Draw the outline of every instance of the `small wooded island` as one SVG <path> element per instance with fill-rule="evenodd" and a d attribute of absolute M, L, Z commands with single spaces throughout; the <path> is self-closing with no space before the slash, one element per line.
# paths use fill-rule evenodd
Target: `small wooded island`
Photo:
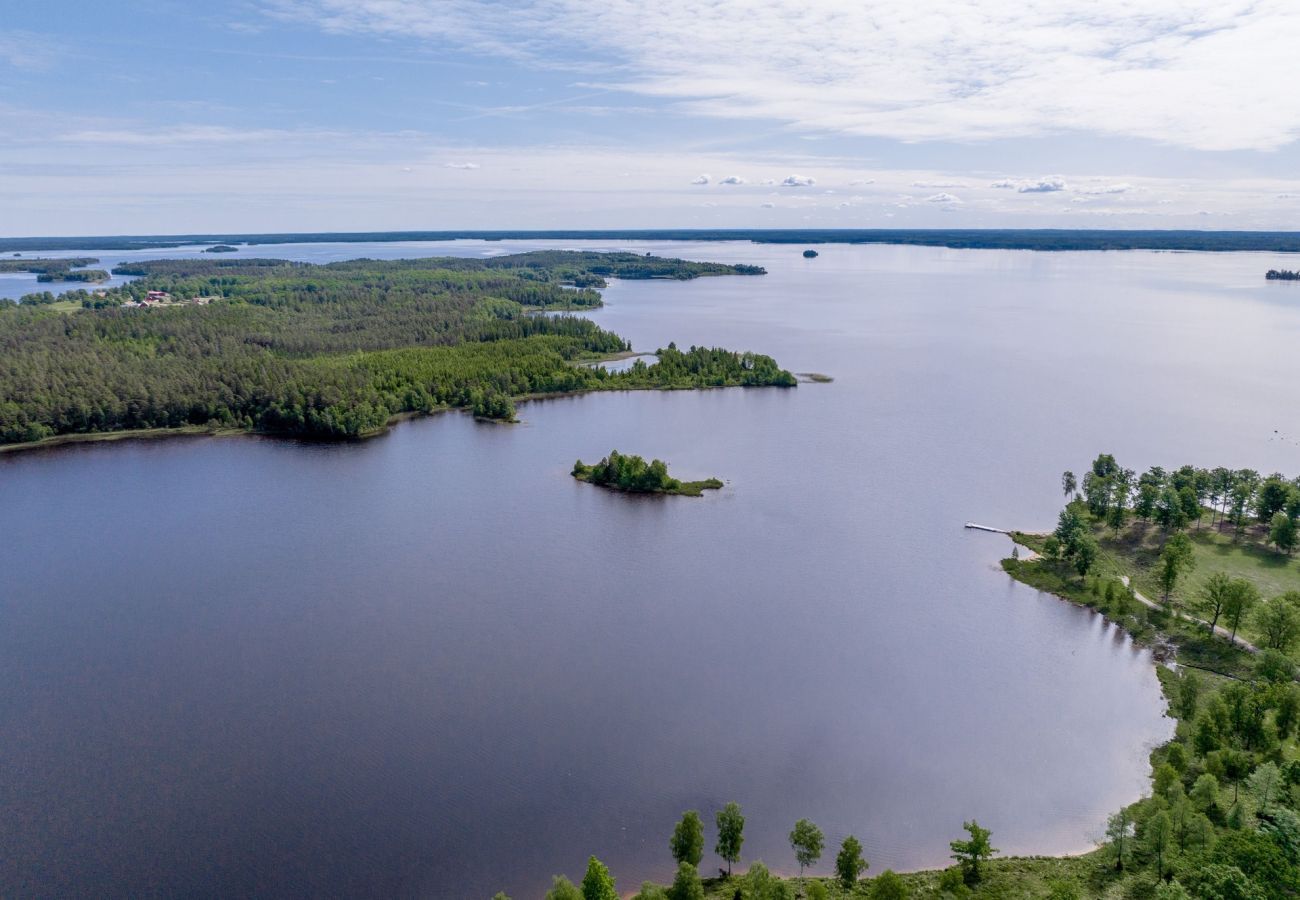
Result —
<path fill-rule="evenodd" d="M 1271 269 L 1266 272 L 1266 280 L 1300 280 L 1300 271 L 1286 270 L 1277 270 Z"/>
<path fill-rule="evenodd" d="M 203 252 L 208 253 L 226 253 L 237 252 L 238 248 L 232 245 L 219 243 L 206 248 Z"/>
<path fill-rule="evenodd" d="M 641 456 L 620 454 L 617 450 L 612 450 L 609 455 L 596 464 L 588 465 L 580 460 L 576 461 L 571 474 L 579 480 L 614 490 L 631 493 L 673 494 L 698 497 L 706 490 L 715 490 L 723 487 L 723 482 L 715 477 L 699 481 L 683 482 L 670 476 L 665 463 L 657 458 L 648 463 Z"/>
<path fill-rule="evenodd" d="M 819 255 L 817 251 L 809 249 L 810 250 L 805 250 L 802 254 L 804 258 L 815 258 Z"/>

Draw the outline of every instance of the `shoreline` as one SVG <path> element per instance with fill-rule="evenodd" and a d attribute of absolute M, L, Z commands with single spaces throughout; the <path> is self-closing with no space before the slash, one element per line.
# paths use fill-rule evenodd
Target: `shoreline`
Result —
<path fill-rule="evenodd" d="M 98 443 L 131 440 L 151 440 L 187 437 L 255 437 L 292 440 L 324 444 L 361 442 L 384 436 L 394 427 L 406 421 L 436 416 L 448 412 L 461 411 L 473 415 L 469 407 L 442 406 L 428 411 L 407 411 L 394 414 L 379 428 L 354 436 L 333 438 L 307 436 L 289 432 L 274 432 L 225 427 L 216 428 L 200 425 L 56 435 L 31 442 L 0 444 L 0 456 L 86 443 Z M 738 385 L 673 386 L 642 386 L 592 387 L 563 391 L 530 393 L 509 397 L 515 404 L 576 397 L 598 393 L 704 391 L 782 387 L 777 385 Z M 499 424 L 519 424 L 518 418 L 510 422 L 475 416 L 477 420 Z M 633 356 L 642 354 L 628 352 Z"/>

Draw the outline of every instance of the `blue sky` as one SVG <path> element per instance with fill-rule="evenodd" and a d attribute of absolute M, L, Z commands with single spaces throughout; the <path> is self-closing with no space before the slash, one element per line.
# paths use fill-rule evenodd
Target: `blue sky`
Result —
<path fill-rule="evenodd" d="M 1300 74 L 1300 7 L 1291 0 L 1018 0 L 869 0 L 853 3 L 783 0 L 473 2 L 469 0 L 240 0 L 233 2 L 9 0 L 0 29 L 0 235 L 376 229 L 694 227 L 1025 227 L 1296 228 L 1300 222 L 1300 105 L 1288 97 Z"/>

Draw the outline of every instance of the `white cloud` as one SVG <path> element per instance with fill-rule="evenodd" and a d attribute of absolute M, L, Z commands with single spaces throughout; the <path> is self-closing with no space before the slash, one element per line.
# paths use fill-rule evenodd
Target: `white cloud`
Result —
<path fill-rule="evenodd" d="M 693 185 L 708 185 L 711 181 L 709 174 L 701 174 L 690 182 Z"/>
<path fill-rule="evenodd" d="M 1017 186 L 1017 192 L 1022 193 L 1048 193 L 1062 191 L 1067 189 L 1067 183 L 1061 177 L 1046 177 L 1035 181 L 1023 183 Z"/>
<path fill-rule="evenodd" d="M 1132 184 L 1124 183 L 1113 184 L 1081 188 L 1077 192 L 1087 195 L 1097 195 L 1120 194 L 1129 192 L 1133 190 Z"/>
<path fill-rule="evenodd" d="M 933 189 L 950 188 L 963 188 L 967 186 L 961 182 L 941 181 L 932 181 L 918 180 L 911 183 L 912 187 Z"/>
<path fill-rule="evenodd" d="M 692 0 L 604 0 L 596 9 L 586 0 L 520 0 L 510 5 L 471 0 L 265 0 L 275 15 L 310 21 L 328 31 L 426 39 L 552 66 L 570 65 L 617 75 L 621 89 L 681 102 L 688 111 L 720 117 L 785 121 L 810 134 L 853 134 L 909 141 L 990 139 L 1087 132 L 1155 141 L 1205 150 L 1276 150 L 1300 137 L 1300 103 L 1278 103 L 1278 86 L 1294 81 L 1296 45 L 1300 44 L 1300 6 L 1292 0 L 1108 0 L 1037 0 L 1029 6 L 985 0 L 880 0 L 857 4 L 792 0 L 715 0 L 704 5 Z M 583 44 L 610 64 L 556 60 L 556 42 Z"/>
<path fill-rule="evenodd" d="M 870 185 L 875 183 L 875 179 L 860 179 L 849 181 L 850 186 L 863 186 Z"/>
<path fill-rule="evenodd" d="M 815 178 L 796 174 L 791 174 L 781 181 L 781 185 L 787 187 L 807 187 L 815 184 Z"/>
<path fill-rule="evenodd" d="M 775 204 L 770 202 L 765 202 L 761 204 L 761 208 L 770 209 L 775 208 Z"/>
<path fill-rule="evenodd" d="M 940 193 L 927 197 L 926 201 L 930 203 L 940 203 L 947 204 L 962 203 L 961 199 L 957 196 L 947 192 L 940 192 Z"/>
<path fill-rule="evenodd" d="M 732 175 L 721 179 L 718 184 L 727 185 L 742 185 L 746 183 L 746 180 L 740 176 Z"/>
<path fill-rule="evenodd" d="M 1015 189 L 1018 183 L 1010 179 L 1001 179 L 990 184 L 990 188 L 1001 189 Z"/>
<path fill-rule="evenodd" d="M 480 168 L 479 163 L 469 162 L 448 162 L 445 164 L 445 168 L 465 170 L 475 170 Z"/>

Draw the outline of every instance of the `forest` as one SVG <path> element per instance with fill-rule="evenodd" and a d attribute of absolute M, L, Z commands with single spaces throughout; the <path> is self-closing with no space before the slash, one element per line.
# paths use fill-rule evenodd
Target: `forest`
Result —
<path fill-rule="evenodd" d="M 721 386 L 793 386 L 796 379 L 767 356 L 701 347 L 660 349 L 656 365 L 637 364 L 621 374 L 579 364 L 630 349 L 626 341 L 585 319 L 553 312 L 599 306 L 601 296 L 592 288 L 607 277 L 686 278 L 762 271 L 634 255 L 548 252 L 490 259 L 363 260 L 317 265 L 272 260 L 215 258 L 140 263 L 121 268 L 140 279 L 93 294 L 77 290 L 64 295 L 87 308 L 69 313 L 50 308 L 47 293 L 0 304 L 0 444 L 25 443 L 63 435 L 184 427 L 234 429 L 317 438 L 353 438 L 376 432 L 400 415 L 463 407 L 486 418 L 513 419 L 518 397 L 591 390 L 690 388 Z M 179 300 L 205 298 L 206 305 L 136 306 L 151 291 L 162 291 Z"/>
<path fill-rule="evenodd" d="M 617 450 L 613 450 L 597 464 L 587 465 L 580 460 L 576 461 L 571 474 L 579 480 L 618 491 L 636 493 L 676 494 L 690 496 L 701 496 L 703 491 L 720 489 L 724 484 L 718 479 L 714 478 L 690 482 L 683 482 L 669 475 L 666 463 L 658 459 L 648 462 L 640 456 L 620 454 Z"/>

